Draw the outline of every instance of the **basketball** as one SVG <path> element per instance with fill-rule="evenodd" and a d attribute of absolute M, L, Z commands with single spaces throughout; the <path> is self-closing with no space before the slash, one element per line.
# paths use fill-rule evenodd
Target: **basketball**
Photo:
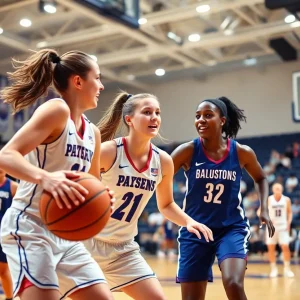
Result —
<path fill-rule="evenodd" d="M 78 241 L 85 240 L 91 238 L 100 232 L 106 224 L 111 215 L 111 207 L 110 202 L 111 198 L 105 187 L 99 179 L 88 173 L 78 172 L 81 176 L 73 180 L 79 183 L 89 191 L 85 201 L 78 206 L 72 205 L 72 210 L 65 207 L 61 209 L 57 206 L 56 202 L 52 195 L 48 191 L 43 191 L 40 201 L 39 207 L 42 220 L 49 230 L 57 236 L 67 240 Z"/>

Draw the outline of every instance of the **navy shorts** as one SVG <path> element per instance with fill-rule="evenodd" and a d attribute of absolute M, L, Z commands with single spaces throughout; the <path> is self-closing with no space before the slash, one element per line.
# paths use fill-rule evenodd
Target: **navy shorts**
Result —
<path fill-rule="evenodd" d="M 0 245 L 0 262 L 7 263 L 7 261 L 6 254 L 3 252 L 1 244 Z"/>
<path fill-rule="evenodd" d="M 230 226 L 219 229 L 212 229 L 215 241 L 207 243 L 203 237 L 201 240 L 187 232 L 186 228 L 182 228 L 178 239 L 179 245 L 179 263 L 176 281 L 178 283 L 183 282 L 206 281 L 213 282 L 212 266 L 217 255 L 219 266 L 226 258 L 237 258 L 246 259 L 248 250 L 248 242 L 250 235 L 250 227 L 248 223 L 243 222 L 241 223 L 237 223 Z"/>

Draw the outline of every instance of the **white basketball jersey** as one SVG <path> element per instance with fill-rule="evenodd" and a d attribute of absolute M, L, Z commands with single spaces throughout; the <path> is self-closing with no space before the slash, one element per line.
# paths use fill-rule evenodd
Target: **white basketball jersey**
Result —
<path fill-rule="evenodd" d="M 106 172 L 102 174 L 102 182 L 114 191 L 116 200 L 115 205 L 115 209 L 105 227 L 95 238 L 101 240 L 111 242 L 120 242 L 127 241 L 134 238 L 137 233 L 137 226 L 138 220 L 145 207 L 162 178 L 160 157 L 158 148 L 151 144 L 149 152 L 147 164 L 142 170 L 137 170 L 132 161 L 128 152 L 125 138 L 114 139 L 117 145 L 117 153 L 115 161 L 111 168 Z"/>
<path fill-rule="evenodd" d="M 41 144 L 25 156 L 25 159 L 35 166 L 50 172 L 53 172 L 61 170 L 73 170 L 85 172 L 89 171 L 95 148 L 95 136 L 93 127 L 89 120 L 83 115 L 82 116 L 83 137 L 77 132 L 74 122 L 69 118 L 62 133 L 54 142 L 47 144 Z M 42 186 L 21 180 L 15 196 L 13 200 L 12 207 L 22 210 L 26 210 L 26 212 L 40 217 L 39 210 L 39 200 L 42 193 Z M 58 100 L 49 100 L 53 102 Z"/>
<path fill-rule="evenodd" d="M 273 195 L 271 196 L 270 196 L 268 205 L 270 218 L 272 221 L 276 230 L 286 230 L 287 226 L 287 201 L 285 196 L 283 194 L 279 201 L 276 201 Z"/>

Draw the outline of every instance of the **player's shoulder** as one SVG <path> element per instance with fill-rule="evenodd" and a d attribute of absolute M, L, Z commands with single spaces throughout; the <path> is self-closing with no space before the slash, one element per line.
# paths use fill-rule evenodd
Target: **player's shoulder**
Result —
<path fill-rule="evenodd" d="M 54 121 L 60 119 L 65 119 L 69 118 L 70 114 L 70 109 L 69 107 L 63 99 L 58 98 L 54 98 L 54 99 L 49 100 L 44 103 L 38 107 L 34 113 L 34 116 L 41 115 L 43 116 L 41 117 L 47 118 L 48 117 L 53 119 Z"/>
<path fill-rule="evenodd" d="M 193 154 L 195 146 L 195 143 L 193 139 L 192 141 L 186 142 L 176 147 L 174 151 L 171 154 L 172 158 L 174 156 L 182 155 L 184 156 L 188 155 L 189 156 Z"/>
<path fill-rule="evenodd" d="M 244 144 L 240 144 L 239 142 L 235 141 L 238 152 L 239 152 L 243 154 L 249 154 L 254 153 L 253 149 L 249 146 Z"/>

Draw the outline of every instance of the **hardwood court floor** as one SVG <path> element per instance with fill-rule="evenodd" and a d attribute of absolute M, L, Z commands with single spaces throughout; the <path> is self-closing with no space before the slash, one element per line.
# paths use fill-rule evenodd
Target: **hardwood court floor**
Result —
<path fill-rule="evenodd" d="M 269 266 L 265 258 L 262 260 L 255 260 L 250 257 L 246 274 L 245 285 L 246 293 L 249 300 L 300 300 L 300 261 L 295 260 L 292 269 L 295 274 L 295 278 L 284 278 L 282 275 L 283 264 L 278 265 L 280 277 L 272 279 L 268 278 Z M 147 261 L 157 275 L 163 287 L 167 299 L 174 300 L 181 300 L 180 285 L 174 282 L 177 266 L 177 261 L 169 261 L 166 259 L 160 259 L 152 257 L 146 257 Z M 215 278 L 213 283 L 209 283 L 207 289 L 206 300 L 226 300 L 227 298 L 222 283 L 218 266 L 215 264 L 213 268 L 214 276 Z M 123 293 L 114 293 L 115 300 L 127 300 L 132 299 Z"/>

